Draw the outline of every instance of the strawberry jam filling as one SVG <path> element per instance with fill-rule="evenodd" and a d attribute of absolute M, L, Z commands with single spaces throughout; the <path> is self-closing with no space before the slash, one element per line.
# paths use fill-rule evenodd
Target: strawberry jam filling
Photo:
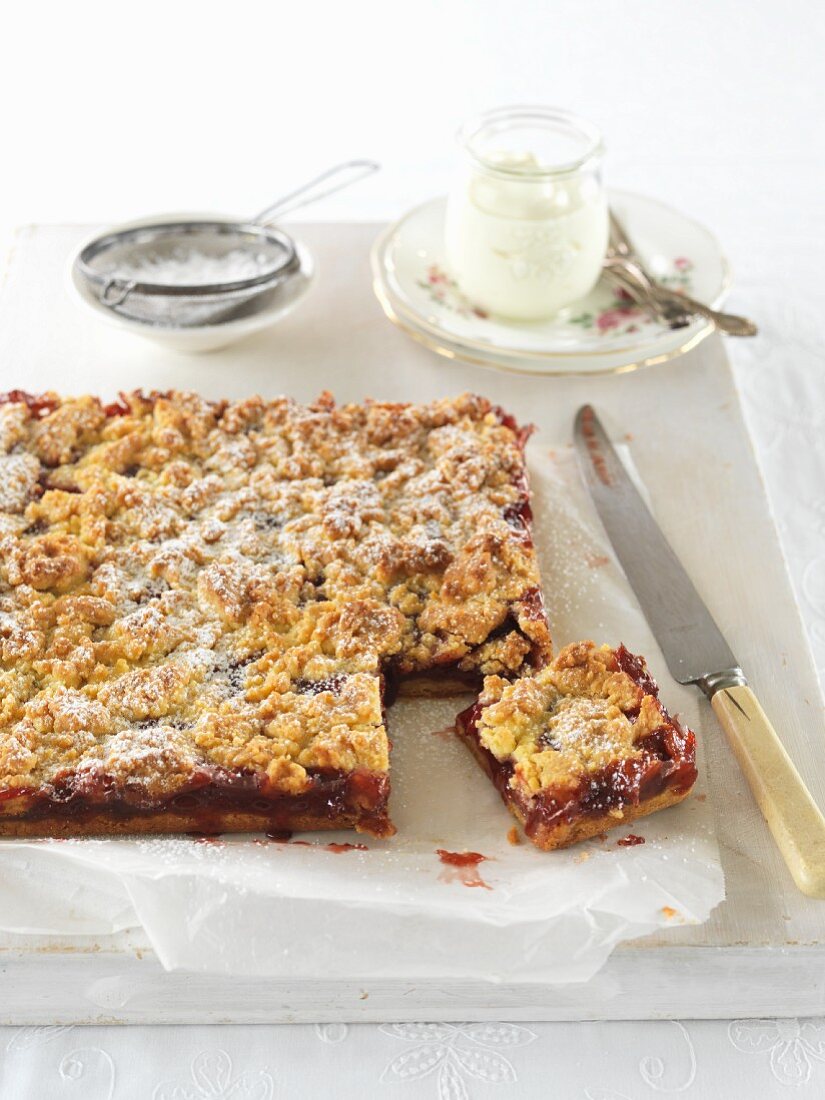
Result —
<path fill-rule="evenodd" d="M 141 784 L 125 784 L 101 773 L 85 772 L 67 772 L 57 776 L 50 786 L 34 789 L 12 789 L 0 792 L 0 814 L 3 801 L 22 798 L 26 804 L 25 818 L 32 819 L 59 814 L 82 822 L 103 812 L 108 816 L 129 817 L 167 812 L 185 817 L 190 824 L 196 820 L 198 832 L 221 832 L 220 816 L 229 813 L 251 815 L 258 819 L 260 828 L 267 831 L 287 830 L 301 819 L 334 824 L 345 818 L 380 836 L 389 831 L 387 809 L 389 782 L 386 776 L 363 771 L 344 772 L 316 770 L 308 775 L 309 787 L 295 794 L 273 788 L 261 774 L 215 768 L 202 768 L 193 773 L 188 782 L 173 794 L 152 798 Z"/>
<path fill-rule="evenodd" d="M 10 391 L 0 394 L 0 405 L 9 404 L 25 404 L 34 418 L 39 419 L 54 411 L 60 403 L 53 397 L 45 395 L 33 395 L 18 388 Z"/>

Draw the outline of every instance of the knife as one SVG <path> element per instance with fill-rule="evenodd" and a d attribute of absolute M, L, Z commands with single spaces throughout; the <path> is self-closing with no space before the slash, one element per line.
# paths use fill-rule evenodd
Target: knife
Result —
<path fill-rule="evenodd" d="M 575 417 L 574 436 L 577 456 L 595 507 L 674 678 L 682 684 L 696 684 L 708 697 L 778 847 L 799 890 L 812 897 L 825 898 L 825 820 L 758 701 L 732 651 L 629 476 L 591 406 L 584 405 Z"/>

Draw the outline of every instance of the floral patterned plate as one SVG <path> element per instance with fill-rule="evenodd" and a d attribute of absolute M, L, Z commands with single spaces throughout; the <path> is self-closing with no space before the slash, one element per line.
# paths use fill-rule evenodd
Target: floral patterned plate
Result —
<path fill-rule="evenodd" d="M 410 335 L 442 355 L 500 369 L 543 374 L 620 372 L 665 361 L 695 345 L 713 330 L 711 325 L 699 318 L 683 329 L 671 330 L 649 317 L 621 293 L 602 280 L 590 294 L 556 317 L 540 322 L 516 322 L 486 313 L 466 299 L 448 272 L 444 257 L 443 232 L 446 199 L 440 196 L 410 211 L 381 235 L 372 251 L 374 290 L 388 317 Z M 649 270 L 666 285 L 683 289 L 710 305 L 720 306 L 730 286 L 730 271 L 715 239 L 706 229 L 674 210 L 654 200 L 626 192 L 610 192 L 610 202 L 625 225 Z"/>

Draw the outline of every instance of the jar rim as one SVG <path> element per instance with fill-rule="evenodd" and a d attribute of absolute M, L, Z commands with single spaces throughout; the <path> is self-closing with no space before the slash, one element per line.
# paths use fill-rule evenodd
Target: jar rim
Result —
<path fill-rule="evenodd" d="M 476 163 L 490 173 L 505 179 L 544 179 L 573 174 L 580 171 L 592 162 L 599 160 L 605 154 L 601 131 L 587 119 L 563 109 L 544 105 L 514 105 L 501 107 L 476 114 L 465 122 L 456 135 L 458 143 Z M 506 129 L 519 122 L 524 126 L 564 128 L 585 139 L 584 151 L 578 156 L 552 165 L 507 165 L 497 161 L 480 151 L 477 144 L 479 137 L 486 132 L 496 132 Z"/>

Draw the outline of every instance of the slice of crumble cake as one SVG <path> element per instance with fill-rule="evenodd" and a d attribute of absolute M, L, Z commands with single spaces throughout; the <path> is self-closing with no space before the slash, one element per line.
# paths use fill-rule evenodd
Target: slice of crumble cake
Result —
<path fill-rule="evenodd" d="M 538 672 L 510 681 L 496 675 L 487 678 L 478 701 L 460 715 L 456 727 L 531 840 L 543 850 L 563 847 L 683 800 L 696 780 L 694 734 L 674 720 L 660 703 L 657 688 L 642 660 L 621 647 L 615 649 L 586 642 L 568 646 Z"/>

